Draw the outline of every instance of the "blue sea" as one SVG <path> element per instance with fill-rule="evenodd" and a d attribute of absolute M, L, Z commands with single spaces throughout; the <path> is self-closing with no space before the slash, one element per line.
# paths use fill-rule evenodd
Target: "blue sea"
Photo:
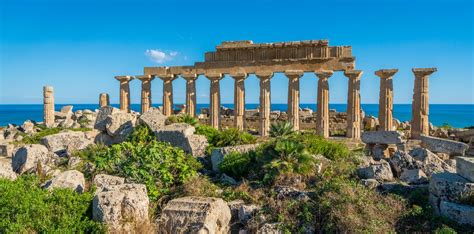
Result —
<path fill-rule="evenodd" d="M 447 123 L 454 127 L 461 128 L 470 126 L 474 126 L 474 105 L 454 104 L 431 104 L 429 119 L 436 127 Z M 28 119 L 38 121 L 42 121 L 43 115 L 43 105 L 33 104 L 19 105 L 10 104 L 6 105 L 0 105 L 0 126 L 4 126 L 10 123 L 17 124 L 21 124 Z M 394 104 L 393 111 L 394 117 L 402 121 L 409 121 L 411 118 L 411 104 Z M 98 104 L 59 104 L 54 106 L 58 112 L 62 106 L 69 105 L 73 105 L 75 110 L 89 109 L 94 110 L 98 108 Z M 378 116 L 378 104 L 362 104 L 361 106 L 367 115 Z M 334 109 L 340 112 L 346 112 L 346 104 L 330 104 L 330 109 Z M 287 104 L 272 104 L 270 109 L 274 110 L 287 111 Z M 301 108 L 310 108 L 314 110 L 316 109 L 316 104 L 300 104 Z M 256 109 L 259 104 L 246 104 L 246 109 Z M 140 111 L 140 104 L 132 104 L 131 108 L 136 111 Z M 197 109 L 208 107 L 208 104 L 197 104 Z M 233 104 L 223 104 L 224 107 L 233 108 Z M 112 106 L 118 107 L 118 104 L 112 104 Z M 160 106 L 156 104 L 152 106 Z"/>

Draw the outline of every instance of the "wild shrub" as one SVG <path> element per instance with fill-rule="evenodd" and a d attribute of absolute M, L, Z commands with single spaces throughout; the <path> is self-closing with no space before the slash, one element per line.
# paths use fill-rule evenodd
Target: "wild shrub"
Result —
<path fill-rule="evenodd" d="M 99 223 L 92 220 L 91 206 L 93 197 L 93 192 L 87 192 L 80 194 L 68 189 L 56 189 L 50 191 L 40 188 L 40 182 L 37 177 L 24 175 L 13 181 L 0 178 L 0 233 L 105 233 L 105 227 Z"/>
<path fill-rule="evenodd" d="M 219 166 L 220 171 L 221 171 L 232 177 L 239 179 L 242 178 L 247 177 L 249 172 L 254 168 L 251 168 L 255 165 L 255 161 L 256 153 L 252 151 L 245 153 L 240 153 L 235 151 L 226 155 L 223 161 Z"/>
<path fill-rule="evenodd" d="M 314 134 L 308 133 L 300 133 L 302 134 L 295 135 L 293 139 L 300 142 L 305 145 L 308 152 L 312 154 L 320 154 L 331 160 L 345 159 L 350 156 L 350 152 L 348 148 L 344 144 L 330 141 L 320 136 Z"/>
<path fill-rule="evenodd" d="M 219 134 L 219 131 L 216 129 L 208 125 L 205 125 L 201 124 L 196 126 L 196 130 L 195 134 L 202 135 L 206 137 L 208 141 L 209 142 L 213 142 L 214 137 Z"/>
<path fill-rule="evenodd" d="M 181 114 L 179 115 L 173 115 L 168 117 L 166 121 L 168 123 L 166 124 L 179 123 L 185 123 L 195 126 L 198 124 L 198 119 L 195 118 L 188 114 Z"/>
<path fill-rule="evenodd" d="M 247 144 L 252 144 L 256 142 L 256 137 L 248 133 L 240 131 L 237 129 L 233 128 L 229 128 L 219 132 L 212 140 L 212 141 L 209 143 L 215 147 L 219 147 L 232 146 Z"/>
<path fill-rule="evenodd" d="M 138 125 L 138 126 L 134 128 L 133 132 L 129 135 L 127 141 L 133 143 L 138 143 L 145 144 L 150 142 L 156 139 L 156 138 L 153 132 L 148 126 L 144 125 Z"/>
<path fill-rule="evenodd" d="M 282 122 L 278 122 L 273 124 L 271 124 L 269 134 L 272 137 L 284 137 L 289 136 L 295 133 L 294 128 L 292 124 L 286 121 Z"/>

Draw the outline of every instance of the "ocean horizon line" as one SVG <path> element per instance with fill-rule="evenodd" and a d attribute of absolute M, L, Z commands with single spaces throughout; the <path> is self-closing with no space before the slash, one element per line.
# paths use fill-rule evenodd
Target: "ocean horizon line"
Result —
<path fill-rule="evenodd" d="M 428 105 L 474 105 L 474 103 L 431 103 Z M 55 103 L 55 105 L 99 105 L 99 103 Z M 5 104 L 0 104 L 0 106 L 3 105 L 43 105 L 43 103 L 23 103 L 19 104 L 11 103 L 7 103 Z M 412 103 L 393 103 L 393 105 L 412 105 Z M 379 103 L 361 103 L 361 105 L 379 105 Z M 347 105 L 347 103 L 328 103 L 331 105 Z M 300 105 L 315 105 L 318 103 L 300 103 Z M 287 105 L 287 103 L 272 103 L 270 104 L 283 105 Z M 235 103 L 221 103 L 221 105 L 232 105 Z M 244 103 L 246 104 L 253 105 L 257 105 L 260 103 Z M 205 105 L 210 103 L 195 103 L 198 105 Z M 141 103 L 132 103 L 129 105 L 141 105 Z M 152 105 L 161 105 L 164 103 L 152 103 Z M 179 105 L 184 104 L 186 103 L 175 103 L 172 105 Z M 120 105 L 120 103 L 109 103 L 112 105 Z"/>

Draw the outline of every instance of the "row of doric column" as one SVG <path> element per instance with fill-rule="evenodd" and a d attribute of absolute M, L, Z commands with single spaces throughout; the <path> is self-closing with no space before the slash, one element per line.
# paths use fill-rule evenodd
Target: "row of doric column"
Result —
<path fill-rule="evenodd" d="M 433 68 L 417 68 L 413 70 L 415 77 L 415 84 L 413 98 L 412 138 L 417 138 L 422 134 L 428 134 L 429 127 L 428 116 L 428 76 L 437 70 Z M 343 73 L 348 79 L 347 120 L 347 138 L 360 139 L 361 132 L 360 81 L 363 72 L 359 70 L 350 70 Z M 380 79 L 379 114 L 380 130 L 388 131 L 393 130 L 392 124 L 393 120 L 393 77 L 399 69 L 382 69 L 374 72 Z M 315 71 L 318 80 L 317 99 L 316 132 L 325 138 L 329 137 L 329 86 L 328 79 L 333 75 L 333 71 L 323 71 Z M 260 81 L 260 100 L 259 119 L 260 127 L 259 131 L 261 136 L 267 136 L 270 128 L 270 104 L 271 96 L 270 81 L 274 73 L 262 71 L 254 74 Z M 301 70 L 288 70 L 284 73 L 288 79 L 288 120 L 293 125 L 295 130 L 299 130 L 300 79 L 305 73 Z M 234 128 L 244 130 L 245 96 L 245 88 L 244 81 L 249 75 L 245 73 L 234 73 L 229 75 L 234 79 Z M 210 125 L 216 129 L 220 128 L 220 80 L 225 76 L 221 73 L 208 73 L 204 75 L 210 80 Z M 186 81 L 186 113 L 194 117 L 196 110 L 196 80 L 199 74 L 180 74 Z M 179 76 L 174 74 L 159 76 L 164 82 L 163 89 L 163 114 L 169 116 L 173 114 L 173 91 L 172 82 Z M 145 112 L 151 107 L 151 82 L 155 77 L 151 75 L 135 76 L 142 82 L 141 101 L 141 112 Z M 130 112 L 130 92 L 129 83 L 134 77 L 130 76 L 115 76 L 120 83 L 120 109 Z M 100 100 L 100 106 L 109 105 L 109 96 L 101 93 Z"/>

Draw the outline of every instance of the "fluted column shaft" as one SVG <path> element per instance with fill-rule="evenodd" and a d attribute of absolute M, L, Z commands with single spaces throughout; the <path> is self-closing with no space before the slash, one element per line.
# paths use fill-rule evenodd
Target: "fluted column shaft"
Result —
<path fill-rule="evenodd" d="M 195 117 L 196 115 L 196 84 L 195 82 L 198 76 L 199 75 L 192 73 L 194 74 L 184 74 L 180 75 L 186 80 L 186 114 L 191 115 L 189 116 Z"/>
<path fill-rule="evenodd" d="M 245 101 L 245 82 L 244 82 L 247 77 L 247 73 L 237 73 L 235 74 L 231 74 L 231 77 L 235 78 L 234 79 L 234 127 L 240 130 L 244 130 L 244 123 Z"/>
<path fill-rule="evenodd" d="M 346 137 L 356 140 L 360 139 L 361 135 L 361 131 L 360 98 L 360 77 L 362 76 L 363 72 L 359 70 L 353 70 L 351 71 L 347 71 L 344 73 L 348 80 L 348 92 L 347 115 L 347 126 Z"/>
<path fill-rule="evenodd" d="M 99 97 L 99 106 L 101 107 L 108 106 L 110 105 L 109 96 L 107 93 L 101 93 Z"/>
<path fill-rule="evenodd" d="M 141 113 L 143 113 L 147 112 L 150 108 L 152 103 L 151 94 L 151 82 L 154 78 L 154 76 L 150 75 L 144 75 L 142 76 L 136 76 L 136 78 L 142 81 L 141 90 Z"/>
<path fill-rule="evenodd" d="M 259 132 L 261 136 L 268 136 L 268 135 L 270 128 L 270 114 L 271 108 L 270 110 L 271 102 L 271 88 L 270 81 L 273 76 L 273 72 L 259 72 L 261 73 L 256 73 L 257 78 L 260 80 L 260 108 L 259 112 L 260 118 L 259 120 L 260 124 L 259 128 Z"/>
<path fill-rule="evenodd" d="M 393 129 L 393 77 L 396 72 L 398 72 L 398 69 L 382 69 L 375 72 L 376 75 L 380 77 L 380 82 L 379 105 L 379 114 L 378 118 L 379 118 L 380 131 L 392 131 Z"/>
<path fill-rule="evenodd" d="M 289 71 L 285 71 L 285 74 L 289 80 L 288 89 L 288 118 L 289 122 L 293 125 L 294 130 L 299 130 L 299 115 L 300 93 L 299 79 L 303 76 L 304 72 L 300 70 L 287 70 Z"/>
<path fill-rule="evenodd" d="M 415 76 L 415 80 L 412 107 L 411 135 L 411 139 L 419 139 L 421 135 L 429 135 L 429 121 L 428 117 L 429 113 L 429 94 L 428 79 L 431 74 L 438 70 L 435 68 L 414 68 L 412 70 Z"/>
<path fill-rule="evenodd" d="M 333 72 L 331 71 L 320 71 L 315 73 L 318 79 L 317 106 L 316 133 L 326 138 L 330 137 L 329 136 L 329 86 L 328 79 L 332 76 Z"/>
<path fill-rule="evenodd" d="M 130 112 L 130 91 L 129 82 L 134 79 L 133 78 L 132 76 L 118 76 L 114 77 L 120 82 L 120 108 L 121 110 L 126 112 Z"/>
<path fill-rule="evenodd" d="M 210 125 L 216 129 L 220 129 L 220 81 L 223 77 L 223 75 L 219 73 L 215 74 L 206 74 L 206 77 L 210 80 L 211 84 L 210 91 Z"/>
<path fill-rule="evenodd" d="M 167 75 L 163 75 L 158 77 L 163 80 L 163 113 L 165 116 L 169 116 L 173 114 L 173 90 L 172 81 L 177 77 L 173 74 L 169 74 Z"/>
<path fill-rule="evenodd" d="M 44 99 L 43 100 L 44 104 L 43 109 L 44 107 L 44 114 L 43 118 L 45 126 L 48 127 L 53 127 L 54 125 L 55 120 L 54 105 L 54 91 L 53 87 L 49 86 L 44 86 L 43 89 L 43 95 Z"/>

